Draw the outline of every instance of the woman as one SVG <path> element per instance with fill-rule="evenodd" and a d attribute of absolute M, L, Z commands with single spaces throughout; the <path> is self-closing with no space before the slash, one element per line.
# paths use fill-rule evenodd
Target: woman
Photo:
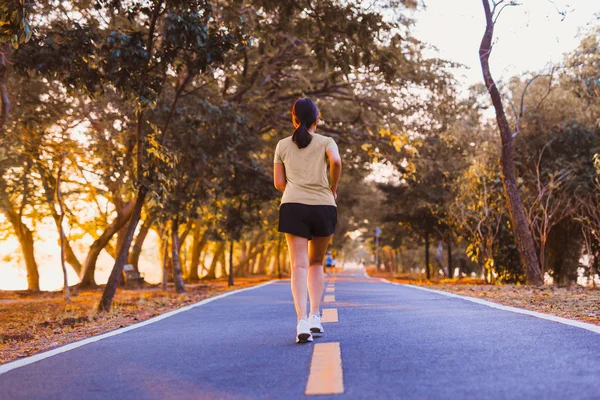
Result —
<path fill-rule="evenodd" d="M 298 319 L 296 337 L 296 343 L 313 341 L 312 333 L 325 333 L 321 324 L 320 307 L 325 281 L 323 267 L 323 260 L 337 223 L 337 211 L 336 207 L 337 187 L 341 171 L 341 160 L 337 146 L 333 139 L 315 133 L 320 114 L 315 104 L 309 98 L 301 98 L 294 103 L 292 110 L 292 121 L 296 129 L 293 135 L 279 141 L 275 150 L 274 165 L 274 184 L 277 189 L 284 191 L 279 212 L 279 231 L 285 233 L 292 267 L 291 288 Z M 307 287 L 310 300 L 310 313 L 307 313 Z M 327 159 L 330 166 L 330 181 L 327 176 Z"/>

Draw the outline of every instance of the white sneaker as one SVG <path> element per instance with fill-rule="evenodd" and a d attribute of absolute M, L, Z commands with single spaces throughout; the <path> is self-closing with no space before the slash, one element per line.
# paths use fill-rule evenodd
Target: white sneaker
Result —
<path fill-rule="evenodd" d="M 319 314 L 312 314 L 309 318 L 309 325 L 311 333 L 315 333 L 322 334 L 325 332 L 321 323 L 321 318 Z"/>
<path fill-rule="evenodd" d="M 297 326 L 297 330 L 296 343 L 301 343 L 312 342 L 313 338 L 310 330 L 308 321 L 306 319 L 302 319 L 298 322 Z"/>

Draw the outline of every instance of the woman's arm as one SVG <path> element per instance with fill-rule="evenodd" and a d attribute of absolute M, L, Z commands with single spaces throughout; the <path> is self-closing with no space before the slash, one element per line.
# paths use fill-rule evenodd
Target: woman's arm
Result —
<path fill-rule="evenodd" d="M 337 188 L 341 173 L 342 165 L 341 158 L 337 146 L 332 146 L 328 148 L 326 153 L 329 159 L 330 167 L 330 186 L 333 193 L 336 200 L 337 198 Z"/>
<path fill-rule="evenodd" d="M 274 185 L 277 190 L 285 190 L 286 184 L 287 182 L 285 172 L 285 168 L 283 163 L 274 163 Z"/>

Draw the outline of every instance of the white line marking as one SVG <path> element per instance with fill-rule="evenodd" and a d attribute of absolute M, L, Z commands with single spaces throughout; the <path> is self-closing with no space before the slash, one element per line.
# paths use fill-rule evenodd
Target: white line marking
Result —
<path fill-rule="evenodd" d="M 217 296 L 205 299 L 197 303 L 183 307 L 135 324 L 102 334 L 88 338 L 59 347 L 55 349 L 0 365 L 0 375 L 10 371 L 42 360 L 83 346 L 92 343 L 136 329 L 159 321 L 194 308 L 228 296 L 250 290 L 253 290 L 276 282 L 276 280 L 272 280 L 262 284 L 233 291 L 227 292 Z"/>
<path fill-rule="evenodd" d="M 403 284 L 392 282 L 382 278 L 381 281 L 400 286 L 404 286 L 423 291 L 435 293 L 449 297 L 457 298 L 494 308 L 506 311 L 527 315 L 559 323 L 576 327 L 597 333 L 600 333 L 600 326 L 575 320 L 564 318 L 549 314 L 523 309 L 515 307 L 502 305 L 491 301 L 481 299 L 437 290 L 431 289 L 409 284 Z"/>

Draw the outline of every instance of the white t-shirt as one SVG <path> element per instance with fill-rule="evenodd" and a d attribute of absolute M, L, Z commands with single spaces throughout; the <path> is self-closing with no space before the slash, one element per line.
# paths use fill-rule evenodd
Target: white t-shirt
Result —
<path fill-rule="evenodd" d="M 298 203 L 308 205 L 327 205 L 336 206 L 335 200 L 330 187 L 327 170 L 327 158 L 326 151 L 331 148 L 337 149 L 337 145 L 333 139 L 313 132 L 311 141 L 307 147 L 300 149 L 290 136 L 279 141 L 275 150 L 274 163 L 283 163 L 284 165 L 287 182 L 281 203 Z"/>

